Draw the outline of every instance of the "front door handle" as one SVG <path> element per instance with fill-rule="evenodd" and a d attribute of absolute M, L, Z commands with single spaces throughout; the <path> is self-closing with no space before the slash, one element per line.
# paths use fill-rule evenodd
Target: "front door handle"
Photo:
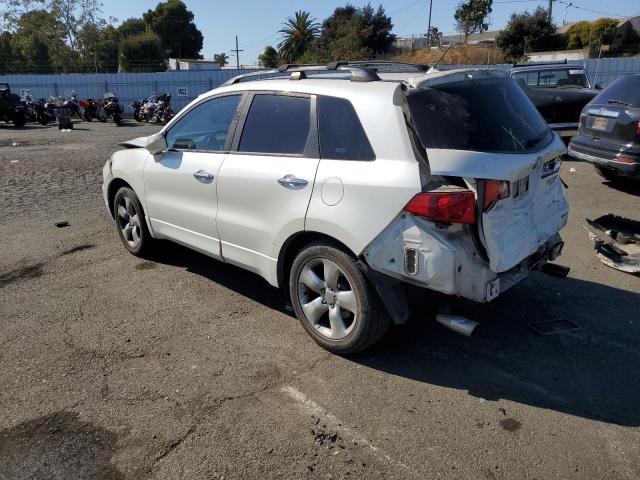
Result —
<path fill-rule="evenodd" d="M 295 189 L 301 189 L 305 187 L 308 183 L 308 181 L 302 178 L 298 178 L 291 174 L 288 174 L 283 177 L 278 179 L 279 184 L 286 188 Z"/>
<path fill-rule="evenodd" d="M 208 182 L 214 179 L 214 175 L 212 173 L 204 171 L 205 170 L 201 170 L 193 174 L 194 177 L 200 181 L 204 182 Z"/>

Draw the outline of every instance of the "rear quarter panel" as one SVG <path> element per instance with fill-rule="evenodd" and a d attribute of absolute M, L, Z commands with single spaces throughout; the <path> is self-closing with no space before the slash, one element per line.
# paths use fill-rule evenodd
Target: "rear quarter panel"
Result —
<path fill-rule="evenodd" d="M 366 246 L 394 219 L 412 197 L 421 190 L 419 167 L 412 149 L 400 104 L 401 94 L 399 86 L 394 92 L 374 97 L 370 95 L 350 95 L 347 99 L 352 102 L 376 155 L 375 161 L 357 161 L 321 159 L 316 176 L 314 188 L 306 218 L 305 230 L 324 233 L 342 242 L 357 255 L 361 254 Z"/>

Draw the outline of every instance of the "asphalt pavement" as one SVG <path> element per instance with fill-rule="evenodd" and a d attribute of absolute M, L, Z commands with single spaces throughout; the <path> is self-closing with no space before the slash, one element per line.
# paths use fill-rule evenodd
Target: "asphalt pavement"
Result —
<path fill-rule="evenodd" d="M 487 305 L 460 304 L 459 309 L 482 324 L 473 339 L 461 337 L 436 324 L 429 308 L 417 312 L 407 325 L 393 329 L 380 345 L 361 355 L 345 358 L 329 354 L 315 345 L 285 308 L 281 293 L 255 275 L 166 242 L 150 260 L 130 256 L 122 246 L 101 197 L 101 168 L 119 142 L 158 131 L 158 127 L 129 122 L 121 129 L 110 123 L 76 123 L 74 132 L 60 132 L 50 127 L 0 128 L 0 479 L 262 479 L 266 478 L 467 479 L 638 479 L 640 473 L 640 280 L 599 263 L 583 224 L 586 217 L 593 218 L 610 212 L 640 220 L 640 184 L 612 184 L 601 179 L 588 163 L 566 160 L 561 168 L 571 209 L 569 223 L 562 233 L 566 246 L 559 262 L 572 268 L 564 281 L 537 273 Z M 536 334 L 527 324 L 550 320 L 578 327 L 549 335 Z"/>

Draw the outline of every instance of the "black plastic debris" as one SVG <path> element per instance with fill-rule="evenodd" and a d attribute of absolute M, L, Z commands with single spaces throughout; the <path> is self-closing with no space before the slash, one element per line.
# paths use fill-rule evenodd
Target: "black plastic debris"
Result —
<path fill-rule="evenodd" d="M 581 327 L 566 319 L 556 319 L 552 320 L 549 320 L 537 322 L 531 322 L 525 325 L 540 335 L 549 335 L 569 331 L 579 330 Z"/>
<path fill-rule="evenodd" d="M 630 219 L 611 214 L 607 214 L 594 220 L 586 219 L 588 226 L 589 237 L 593 240 L 598 259 L 607 266 L 631 274 L 640 275 L 640 221 Z"/>

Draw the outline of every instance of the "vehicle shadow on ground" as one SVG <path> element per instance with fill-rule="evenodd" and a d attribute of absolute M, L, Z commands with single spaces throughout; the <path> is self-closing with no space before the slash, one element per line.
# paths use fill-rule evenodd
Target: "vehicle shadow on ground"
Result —
<path fill-rule="evenodd" d="M 624 179 L 625 178 L 614 181 L 604 181 L 603 184 L 608 187 L 619 191 L 628 194 L 640 197 L 640 179 L 636 180 Z"/>
<path fill-rule="evenodd" d="M 640 426 L 640 295 L 600 284 L 571 278 L 560 280 L 535 273 L 527 280 L 487 305 L 460 303 L 452 304 L 452 313 L 462 314 L 481 322 L 474 337 L 469 339 L 449 331 L 434 321 L 435 307 L 422 307 L 406 325 L 393 328 L 382 342 L 368 351 L 345 359 L 367 367 L 420 382 L 463 390 L 480 399 L 493 400 L 503 399 L 591 419 L 627 426 Z M 268 307 L 287 314 L 282 293 L 257 275 L 218 261 L 169 242 L 162 242 L 162 246 L 149 260 L 180 267 L 202 276 Z M 542 336 L 529 329 L 527 323 L 567 318 L 581 329 Z"/>
<path fill-rule="evenodd" d="M 373 352 L 350 359 L 371 368 L 417 381 L 450 388 L 461 389 L 480 399 L 495 400 L 503 399 L 595 420 L 627 426 L 640 426 L 640 295 L 630 292 L 587 281 L 569 278 L 561 280 L 535 275 L 488 305 L 465 306 L 459 312 L 482 323 L 472 340 L 453 333 L 426 318 L 414 318 L 407 325 L 394 329 Z M 543 336 L 534 332 L 527 323 L 567 318 L 581 329 Z"/>
<path fill-rule="evenodd" d="M 164 264 L 183 268 L 188 271 L 202 276 L 268 307 L 281 312 L 286 312 L 284 295 L 281 290 L 272 286 L 259 276 L 229 264 L 221 262 L 177 244 L 166 241 L 160 241 L 154 251 L 149 257 L 149 260 Z"/>

